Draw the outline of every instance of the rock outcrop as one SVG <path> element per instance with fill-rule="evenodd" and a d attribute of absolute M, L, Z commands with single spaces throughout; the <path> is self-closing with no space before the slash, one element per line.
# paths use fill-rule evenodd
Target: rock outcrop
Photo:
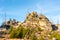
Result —
<path fill-rule="evenodd" d="M 46 17 L 42 14 L 40 14 L 39 17 L 39 24 L 41 27 L 41 29 L 44 29 L 47 30 L 45 29 L 50 30 L 52 29 L 51 26 L 52 25 L 48 18 Z"/>
<path fill-rule="evenodd" d="M 51 24 L 52 25 L 48 18 L 43 15 L 44 14 L 37 15 L 37 13 L 35 12 L 33 12 L 28 14 L 27 15 L 25 20 L 22 24 L 22 26 L 26 27 L 35 28 L 39 27 L 44 30 L 52 30 Z"/>
<path fill-rule="evenodd" d="M 33 28 L 37 30 L 37 28 L 41 28 L 43 30 L 52 30 L 51 24 L 52 25 L 48 18 L 42 14 L 38 15 L 37 16 L 37 12 L 31 12 L 33 13 L 28 13 L 25 20 L 23 20 L 25 21 L 21 23 L 15 20 L 16 19 L 11 20 L 11 19 L 8 21 L 3 23 L 2 25 L 3 27 L 7 25 L 8 26 L 13 26 L 11 27 L 16 28 L 20 25 L 21 25 L 26 28 L 29 27 L 29 28 Z"/>
<path fill-rule="evenodd" d="M 11 18 L 9 21 L 3 22 L 4 23 L 0 26 L 3 28 L 9 29 L 11 27 L 15 28 L 19 27 L 20 23 L 21 22 L 19 22 L 14 19 L 12 20 Z"/>

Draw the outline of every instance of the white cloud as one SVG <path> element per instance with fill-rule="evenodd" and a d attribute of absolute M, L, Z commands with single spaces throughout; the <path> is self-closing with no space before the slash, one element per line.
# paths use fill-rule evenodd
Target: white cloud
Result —
<path fill-rule="evenodd" d="M 50 3 L 42 5 L 43 4 L 37 3 L 36 8 L 39 10 L 37 11 L 41 11 L 42 9 L 42 13 L 45 14 L 45 13 L 52 14 L 50 17 L 49 15 L 47 16 L 50 20 L 50 21 L 56 24 L 58 20 L 58 23 L 60 23 L 60 13 L 59 15 L 58 12 L 56 16 L 55 13 L 56 15 L 55 11 L 56 12 L 60 11 L 60 6 L 56 6 L 54 3 Z M 53 14 L 54 14 L 54 15 L 53 15 Z"/>
<path fill-rule="evenodd" d="M 55 4 L 51 3 L 45 4 L 43 5 L 39 3 L 38 4 L 37 2 L 36 7 L 40 12 L 42 10 L 43 13 L 48 13 L 56 11 L 60 11 L 60 6 L 56 6 Z"/>
<path fill-rule="evenodd" d="M 57 21 L 60 25 L 60 15 L 55 15 L 57 16 L 47 16 L 50 21 L 55 24 L 57 24 Z"/>

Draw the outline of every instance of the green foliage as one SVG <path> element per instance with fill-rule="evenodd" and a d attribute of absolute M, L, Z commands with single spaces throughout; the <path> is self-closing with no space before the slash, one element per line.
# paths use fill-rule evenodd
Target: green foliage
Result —
<path fill-rule="evenodd" d="M 54 32 L 54 33 L 51 34 L 51 38 L 55 37 L 57 40 L 60 40 L 60 34 Z"/>
<path fill-rule="evenodd" d="M 7 34 L 6 30 L 5 32 L 4 30 L 3 34 Z"/>
<path fill-rule="evenodd" d="M 10 34 L 10 38 L 15 38 L 16 36 L 16 30 L 12 30 Z"/>
<path fill-rule="evenodd" d="M 10 27 L 9 32 L 10 34 L 13 30 L 13 27 Z"/>
<path fill-rule="evenodd" d="M 36 36 L 34 35 L 32 35 L 30 39 L 31 40 L 38 40 Z"/>
<path fill-rule="evenodd" d="M 38 27 L 38 31 L 44 31 L 39 27 Z"/>
<path fill-rule="evenodd" d="M 18 28 L 13 30 L 11 28 L 10 33 L 10 38 L 24 38 L 26 33 L 26 29 L 20 26 Z"/>
<path fill-rule="evenodd" d="M 15 29 L 12 27 L 11 26 L 9 30 L 10 36 L 10 38 L 15 38 L 16 36 L 16 29 Z"/>
<path fill-rule="evenodd" d="M 26 29 L 25 29 L 22 27 L 18 27 L 17 30 L 16 38 L 24 38 L 26 33 Z"/>
<path fill-rule="evenodd" d="M 25 28 L 21 26 L 20 25 L 17 29 L 13 29 L 11 26 L 10 31 L 10 38 L 22 38 L 20 39 L 26 38 L 32 40 L 38 40 L 36 36 L 37 35 L 33 35 L 36 33 L 35 29 L 29 27 Z M 38 28 L 38 31 L 42 31 L 41 28 Z M 43 40 L 42 35 L 39 40 Z"/>
<path fill-rule="evenodd" d="M 43 35 L 40 35 L 40 38 L 37 40 L 44 40 L 43 37 Z"/>

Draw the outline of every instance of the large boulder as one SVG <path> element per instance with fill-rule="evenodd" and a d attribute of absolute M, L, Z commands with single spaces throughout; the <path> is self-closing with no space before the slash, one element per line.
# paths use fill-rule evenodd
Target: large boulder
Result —
<path fill-rule="evenodd" d="M 22 24 L 22 26 L 26 27 L 35 28 L 39 27 L 44 30 L 52 30 L 51 23 L 47 17 L 42 14 L 38 15 L 37 14 L 36 12 L 31 12 L 33 13 L 28 13 L 28 15 L 27 15 L 25 20 Z"/>
<path fill-rule="evenodd" d="M 39 17 L 39 24 L 41 27 L 41 29 L 47 30 L 45 29 L 50 30 L 52 29 L 51 25 L 52 25 L 48 18 L 42 14 L 40 14 Z"/>

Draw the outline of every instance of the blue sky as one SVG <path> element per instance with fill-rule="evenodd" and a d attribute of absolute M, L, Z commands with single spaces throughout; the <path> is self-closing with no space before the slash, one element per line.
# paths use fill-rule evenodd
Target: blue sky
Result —
<path fill-rule="evenodd" d="M 25 19 L 26 15 L 28 12 L 29 11 L 30 12 L 35 11 L 39 14 L 40 14 L 42 9 L 42 13 L 49 18 L 50 21 L 54 23 L 57 23 L 57 19 L 60 24 L 60 0 L 0 0 L 0 25 L 4 20 L 4 14 L 6 11 L 7 17 L 6 17 L 8 21 L 10 18 L 15 19 L 19 21 L 23 21 Z"/>

